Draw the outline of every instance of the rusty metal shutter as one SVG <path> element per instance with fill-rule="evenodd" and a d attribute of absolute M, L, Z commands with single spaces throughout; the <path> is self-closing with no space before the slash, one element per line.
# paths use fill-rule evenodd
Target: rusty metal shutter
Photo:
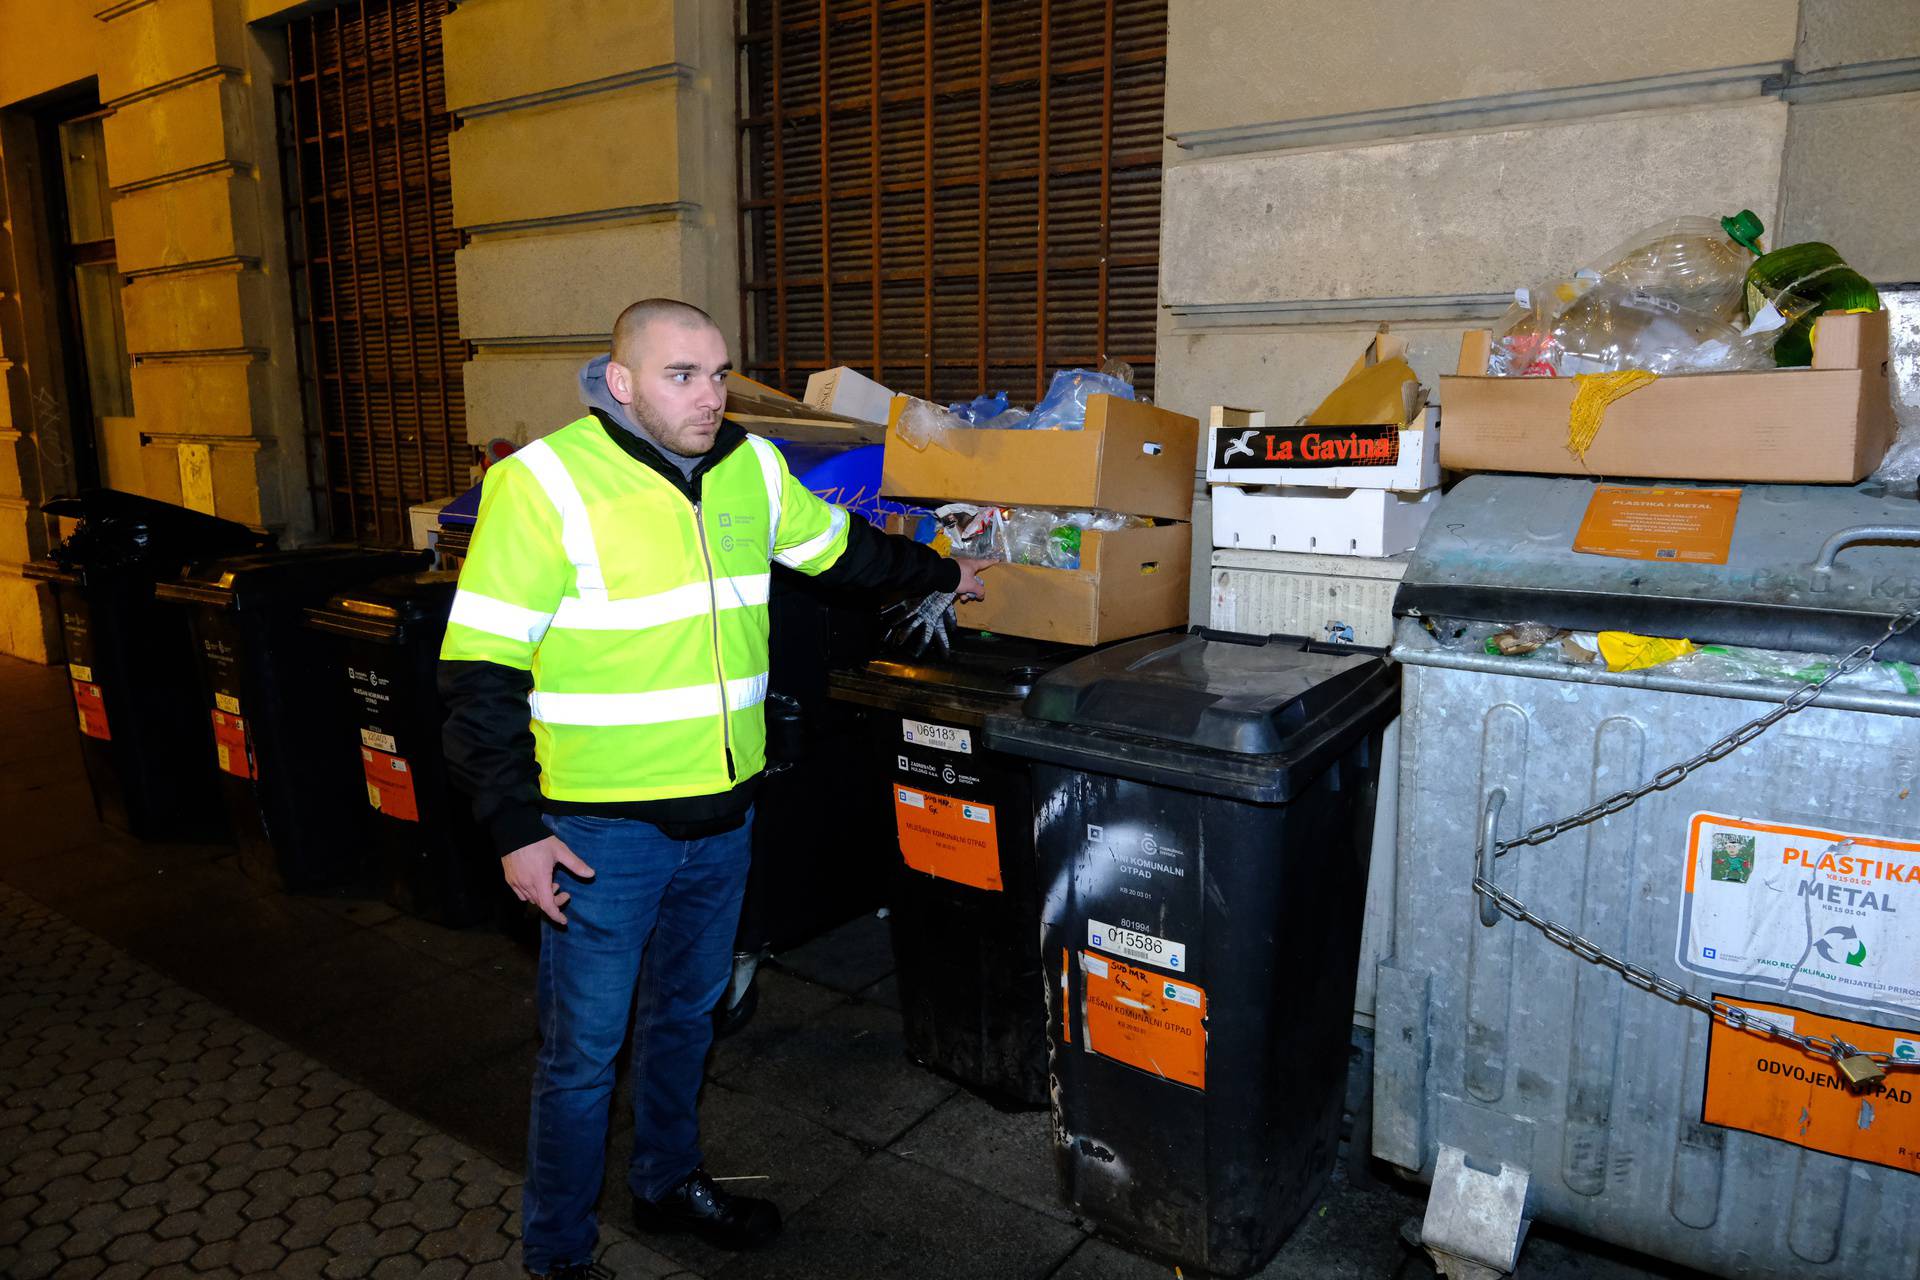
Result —
<path fill-rule="evenodd" d="M 744 0 L 741 37 L 742 271 L 747 373 L 797 395 L 810 371 L 845 363 L 900 390 L 946 402 L 1001 388 L 1031 403 L 1053 369 L 1116 356 L 1132 363 L 1140 390 L 1151 393 L 1155 350 L 1166 0 L 867 0 Z"/>
<path fill-rule="evenodd" d="M 407 544 L 409 506 L 466 489 L 474 451 L 467 442 L 462 372 L 470 347 L 459 337 L 453 255 L 462 242 L 452 222 L 448 137 L 454 123 L 445 105 L 441 31 L 448 0 L 355 0 L 294 22 L 288 28 L 289 81 L 286 96 L 291 241 L 301 287 L 295 291 L 308 398 L 313 473 L 333 536 L 386 545 Z"/>

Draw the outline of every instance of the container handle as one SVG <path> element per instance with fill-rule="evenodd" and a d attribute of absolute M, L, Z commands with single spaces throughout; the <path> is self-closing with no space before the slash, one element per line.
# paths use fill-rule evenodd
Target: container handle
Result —
<path fill-rule="evenodd" d="M 1814 566 L 1816 572 L 1830 572 L 1840 551 L 1858 543 L 1873 541 L 1920 543 L 1920 526 L 1908 525 L 1861 525 L 1840 530 L 1831 536 L 1823 546 Z"/>
<path fill-rule="evenodd" d="M 1496 786 L 1488 792 L 1482 810 L 1478 873 L 1478 879 L 1491 884 L 1493 880 L 1496 852 L 1495 831 L 1507 798 L 1506 789 Z M 1491 897 L 1477 893 L 1479 917 L 1483 926 L 1492 927 L 1500 921 L 1501 913 L 1498 906 Z"/>

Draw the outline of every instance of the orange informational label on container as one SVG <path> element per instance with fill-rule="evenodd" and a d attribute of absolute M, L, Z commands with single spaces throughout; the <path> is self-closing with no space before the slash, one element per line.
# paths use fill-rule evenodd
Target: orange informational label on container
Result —
<path fill-rule="evenodd" d="M 257 769 L 248 745 L 245 721 L 241 716 L 218 710 L 211 712 L 217 764 L 220 770 L 233 776 L 251 780 L 257 779 Z"/>
<path fill-rule="evenodd" d="M 1734 489 L 1650 488 L 1600 485 L 1595 490 L 1573 544 L 1574 552 L 1620 558 L 1688 563 L 1725 564 L 1728 558 L 1742 491 Z"/>
<path fill-rule="evenodd" d="M 363 746 L 361 750 L 369 806 L 386 815 L 399 820 L 417 822 L 420 818 L 412 771 L 408 761 L 403 757 Z"/>
<path fill-rule="evenodd" d="M 1884 1079 L 1857 1093 L 1847 1088 L 1833 1061 L 1756 1032 L 1737 1030 L 1716 1019 L 1710 1033 L 1702 1117 L 1704 1122 L 1775 1138 L 1794 1145 L 1864 1162 L 1920 1173 L 1920 1071 L 1889 1070 Z M 1887 1053 L 1897 1060 L 1920 1061 L 1920 1032 L 1886 1029 L 1772 1004 L 1719 996 L 1722 1000 L 1802 1035 L 1839 1038 L 1863 1052 Z"/>
<path fill-rule="evenodd" d="M 998 853 L 995 807 L 904 786 L 893 786 L 898 842 L 905 863 L 916 871 L 996 893 L 1003 889 Z"/>
<path fill-rule="evenodd" d="M 1205 990 L 1191 984 L 1170 980 L 1113 958 L 1085 950 L 1079 955 L 1085 995 L 1085 1049 L 1178 1083 L 1204 1090 L 1206 1047 Z"/>
<path fill-rule="evenodd" d="M 101 686 L 94 682 L 73 678 L 71 682 L 80 731 L 85 736 L 104 741 L 111 740 L 111 734 Z"/>

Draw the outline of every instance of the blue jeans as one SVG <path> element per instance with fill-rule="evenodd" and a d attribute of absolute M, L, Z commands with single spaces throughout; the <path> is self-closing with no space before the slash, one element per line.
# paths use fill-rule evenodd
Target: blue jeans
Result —
<path fill-rule="evenodd" d="M 635 1133 L 628 1183 L 635 1195 L 657 1199 L 700 1165 L 697 1101 L 712 1033 L 710 1015 L 730 979 L 732 946 L 749 866 L 751 815 L 739 830 L 703 839 L 675 840 L 645 821 L 548 815 L 547 826 L 597 873 L 588 881 L 557 867 L 555 881 L 572 894 L 566 927 L 545 925 L 538 970 L 537 1003 L 543 1042 L 536 1060 L 523 1203 L 523 1262 L 534 1272 L 593 1259 L 597 1236 L 596 1204 L 602 1187 L 616 1057 L 633 1017 L 632 1078 Z"/>

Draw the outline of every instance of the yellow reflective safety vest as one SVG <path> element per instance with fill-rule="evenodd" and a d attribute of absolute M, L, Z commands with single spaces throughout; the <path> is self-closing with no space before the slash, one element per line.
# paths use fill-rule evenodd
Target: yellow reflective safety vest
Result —
<path fill-rule="evenodd" d="M 832 566 L 848 547 L 848 515 L 795 482 L 775 445 L 751 434 L 700 476 L 697 502 L 623 448 L 589 415 L 517 451 L 487 470 L 471 550 L 462 568 L 441 659 L 486 662 L 532 671 L 530 710 L 543 795 L 568 804 L 644 801 L 722 793 L 764 768 L 771 561 L 811 574 Z"/>

